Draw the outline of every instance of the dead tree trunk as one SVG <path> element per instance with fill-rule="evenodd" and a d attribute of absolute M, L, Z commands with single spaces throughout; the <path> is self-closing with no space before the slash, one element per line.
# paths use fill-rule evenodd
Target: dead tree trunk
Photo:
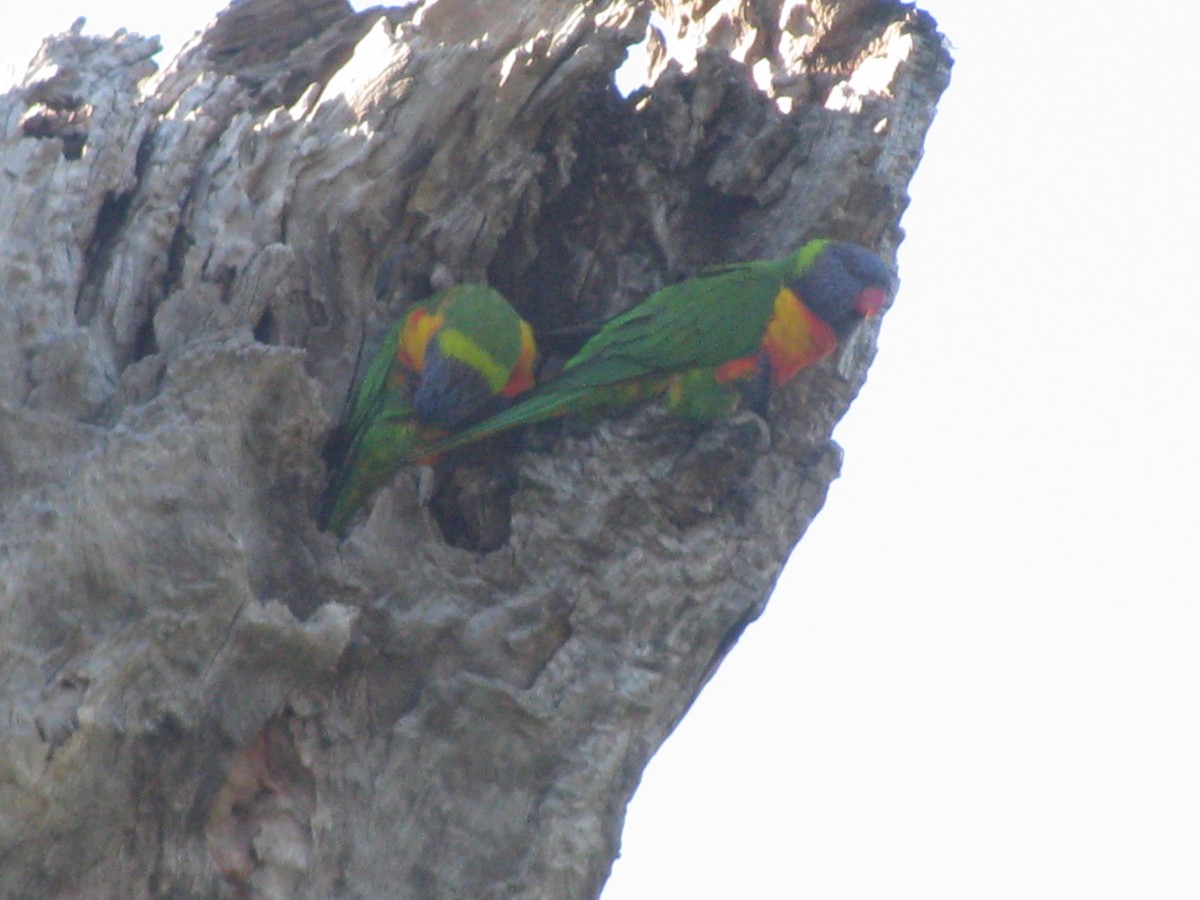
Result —
<path fill-rule="evenodd" d="M 344 544 L 315 530 L 312 516 L 324 476 L 322 445 L 343 409 L 359 358 L 407 302 L 459 280 L 490 281 L 540 330 L 597 319 L 713 262 L 775 256 L 818 234 L 851 239 L 894 253 L 909 180 L 951 64 L 932 20 L 906 3 L 853 0 L 661 0 L 649 50 L 654 86 L 622 99 L 612 80 L 630 45 L 646 37 L 652 5 L 644 0 L 427 0 L 399 9 L 354 13 L 339 0 L 244 0 L 160 75 L 153 74 L 153 39 L 67 35 L 47 42 L 24 84 L 0 98 L 0 279 L 0 711 L 0 892 L 6 897 L 595 897 L 615 857 L 625 807 L 644 767 L 746 624 L 759 615 L 782 563 L 820 506 L 841 458 L 829 434 L 865 378 L 874 332 L 773 397 L 769 427 L 751 416 L 697 430 L 650 409 L 593 426 L 549 428 L 429 473 L 404 471 Z"/>

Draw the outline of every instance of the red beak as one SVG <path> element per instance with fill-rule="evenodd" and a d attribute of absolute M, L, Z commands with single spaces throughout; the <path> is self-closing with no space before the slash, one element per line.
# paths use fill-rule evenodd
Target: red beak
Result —
<path fill-rule="evenodd" d="M 877 287 L 868 287 L 861 292 L 855 304 L 855 311 L 864 318 L 873 317 L 881 312 L 888 297 L 888 291 Z"/>

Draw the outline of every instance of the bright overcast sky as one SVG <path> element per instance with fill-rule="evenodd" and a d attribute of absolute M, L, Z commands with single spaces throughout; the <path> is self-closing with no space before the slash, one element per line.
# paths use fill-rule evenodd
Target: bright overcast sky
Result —
<path fill-rule="evenodd" d="M 1197 288 L 1183 277 L 1197 265 L 1200 154 L 1195 137 L 1197 7 L 1182 2 L 1009 4 L 924 0 L 954 45 L 957 63 L 914 184 L 900 259 L 901 292 L 886 319 L 870 381 L 837 434 L 847 453 L 843 477 L 795 555 L 764 618 L 753 625 L 649 769 L 627 819 L 623 850 L 603 900 L 850 898 L 1198 898 L 1200 891 L 1200 405 L 1195 345 Z M 179 43 L 205 24 L 219 4 L 42 0 L 0 32 L 0 59 L 29 56 L 43 34 L 64 29 L 85 6 L 91 32 L 126 27 Z"/>

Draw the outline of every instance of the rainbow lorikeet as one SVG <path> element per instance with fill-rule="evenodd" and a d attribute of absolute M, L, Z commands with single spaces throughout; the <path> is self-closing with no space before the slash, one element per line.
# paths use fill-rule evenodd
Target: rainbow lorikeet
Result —
<path fill-rule="evenodd" d="M 665 395 L 669 409 L 701 422 L 726 415 L 736 407 L 743 389 L 758 384 L 765 388 L 784 384 L 805 367 L 829 355 L 863 318 L 879 314 L 895 286 L 889 268 L 873 253 L 860 245 L 823 239 L 810 241 L 786 258 L 727 265 L 660 290 L 636 306 L 605 323 L 564 366 L 559 376 L 542 384 L 506 410 L 423 448 L 423 452 L 441 453 L 514 427 L 575 413 L 614 408 Z"/>
<path fill-rule="evenodd" d="M 482 284 L 465 284 L 446 289 L 412 308 L 389 332 L 366 372 L 344 428 L 346 452 L 333 472 L 318 517 L 322 528 L 343 537 L 355 512 L 406 463 L 412 461 L 415 450 L 493 411 L 498 406 L 532 387 L 536 348 L 531 328 L 496 290 Z"/>

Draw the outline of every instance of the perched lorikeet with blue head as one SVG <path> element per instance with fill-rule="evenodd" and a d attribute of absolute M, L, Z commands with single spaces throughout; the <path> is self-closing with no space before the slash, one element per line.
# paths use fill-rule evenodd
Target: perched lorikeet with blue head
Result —
<path fill-rule="evenodd" d="M 893 275 L 881 259 L 866 248 L 850 243 L 822 239 L 811 241 L 783 259 L 740 263 L 706 271 L 699 276 L 665 288 L 604 324 L 566 363 L 558 376 L 540 385 L 508 409 L 423 448 L 422 452 L 444 452 L 514 427 L 581 412 L 617 408 L 662 395 L 674 411 L 699 421 L 725 416 L 737 406 L 744 388 L 758 384 L 765 390 L 786 383 L 803 368 L 829 355 L 862 319 L 879 314 L 894 289 Z"/>
<path fill-rule="evenodd" d="M 441 291 L 412 309 L 389 332 L 366 372 L 344 428 L 346 452 L 334 469 L 319 511 L 319 526 L 342 537 L 356 511 L 405 464 L 429 454 L 412 455 L 420 448 L 485 415 L 532 387 L 536 348 L 531 328 L 496 290 L 481 284 L 464 284 Z"/>

